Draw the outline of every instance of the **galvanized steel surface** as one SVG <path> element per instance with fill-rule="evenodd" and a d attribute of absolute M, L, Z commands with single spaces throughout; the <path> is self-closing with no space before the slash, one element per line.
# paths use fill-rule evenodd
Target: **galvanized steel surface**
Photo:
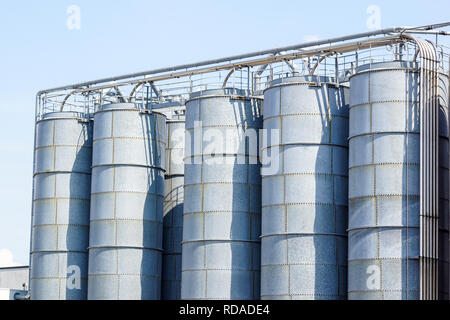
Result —
<path fill-rule="evenodd" d="M 87 298 L 88 241 L 89 237 L 89 213 L 91 174 L 92 134 L 92 121 L 82 122 L 78 114 L 70 112 L 46 114 L 36 125 L 36 140 L 34 178 L 35 185 L 31 258 L 31 300 L 83 300 Z"/>
<path fill-rule="evenodd" d="M 235 89 L 221 89 L 204 91 L 193 94 L 186 106 L 186 124 L 185 193 L 182 268 L 182 299 L 204 299 L 237 300 L 260 299 L 260 259 L 261 187 L 260 166 L 258 160 L 257 141 L 250 140 L 254 133 L 257 139 L 258 130 L 263 127 L 260 112 L 261 100 L 248 97 L 248 92 Z M 235 145 L 229 145 L 234 140 Z M 245 137 L 250 138 L 247 143 Z"/>
<path fill-rule="evenodd" d="M 420 298 L 420 274 L 419 270 L 420 238 L 420 130 L 419 107 L 419 74 L 418 64 L 403 62 L 389 62 L 361 66 L 351 80 L 350 139 L 349 231 L 349 299 L 363 299 L 388 300 L 411 299 L 415 300 Z M 441 109 L 440 126 L 440 176 L 448 177 L 448 148 L 447 109 L 444 105 Z M 448 179 L 446 178 L 440 189 L 441 238 L 448 237 Z M 448 271 L 448 252 L 441 255 L 441 266 Z M 441 287 L 441 297 L 448 297 L 448 286 Z"/>
<path fill-rule="evenodd" d="M 264 96 L 264 129 L 279 131 L 279 140 L 269 131 L 272 140 L 263 149 L 262 161 L 264 165 L 268 164 L 270 153 L 272 160 L 277 156 L 279 165 L 272 168 L 272 172 L 263 172 L 262 187 L 262 244 L 261 295 L 262 299 L 345 299 L 347 286 L 347 229 L 348 138 L 348 89 L 342 86 L 337 88 L 332 84 L 334 80 L 330 78 L 313 77 L 294 77 L 273 81 Z"/>
<path fill-rule="evenodd" d="M 120 104 L 104 105 L 95 115 L 93 156 L 89 264 L 89 282 L 88 299 L 93 300 L 145 300 L 160 299 L 161 288 L 162 237 L 164 182 L 165 150 L 167 145 L 166 118 L 162 115 L 138 110 L 134 104 Z"/>
<path fill-rule="evenodd" d="M 163 243 L 162 286 L 162 300 L 181 300 L 181 281 L 182 247 L 181 247 L 183 232 L 183 215 L 184 193 L 184 163 L 185 131 L 185 120 L 179 120 L 177 121 L 167 121 L 168 135 L 168 143 L 166 151 L 166 171 L 164 191 L 164 220 Z"/>

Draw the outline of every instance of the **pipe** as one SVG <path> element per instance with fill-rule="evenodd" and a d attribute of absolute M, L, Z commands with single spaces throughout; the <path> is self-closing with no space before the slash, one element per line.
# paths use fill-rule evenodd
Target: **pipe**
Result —
<path fill-rule="evenodd" d="M 134 100 L 135 95 L 140 88 L 144 85 L 144 83 L 140 83 L 136 85 L 133 89 L 130 94 L 130 102 L 133 98 Z"/>
<path fill-rule="evenodd" d="M 252 67 L 270 63 L 283 62 L 287 60 L 293 60 L 317 54 L 323 52 L 331 51 L 339 53 L 343 53 L 356 50 L 354 48 L 363 49 L 367 49 L 390 44 L 401 39 L 401 35 L 396 35 L 376 39 L 369 41 L 358 41 L 347 44 L 331 46 L 326 48 L 313 49 L 289 54 L 282 56 L 275 56 L 268 58 L 261 58 L 247 61 L 244 63 L 240 62 L 217 66 L 207 67 L 189 71 L 183 71 L 165 74 L 138 80 L 132 80 L 121 83 L 103 85 L 98 87 L 92 87 L 85 89 L 74 90 L 76 93 L 80 93 L 94 91 L 126 85 L 131 85 L 154 81 L 154 82 L 159 81 L 202 74 L 224 70 L 228 70 L 239 67 Z"/>
<path fill-rule="evenodd" d="M 157 88 L 154 83 L 155 82 L 150 82 L 150 85 L 151 87 L 155 93 L 158 99 L 159 97 L 160 99 L 161 93 L 161 91 L 157 89 Z"/>
<path fill-rule="evenodd" d="M 255 76 L 253 80 L 254 81 L 253 85 L 253 89 L 254 91 L 258 91 L 260 90 L 261 82 L 261 77 L 262 73 L 266 70 L 269 65 L 270 64 L 263 64 L 265 65 L 261 65 L 255 72 Z"/>
<path fill-rule="evenodd" d="M 157 98 L 160 98 L 161 94 L 161 90 L 158 90 L 158 89 L 154 83 L 155 82 L 149 82 L 150 85 Z M 136 87 L 142 86 L 144 84 L 140 84 Z"/>
<path fill-rule="evenodd" d="M 439 179 L 438 170 L 439 166 L 438 159 L 439 131 L 438 127 L 439 119 L 438 92 L 438 64 L 435 46 L 430 42 L 404 33 L 402 37 L 416 43 L 419 49 L 421 58 L 420 73 L 420 253 L 419 257 L 420 271 L 420 300 L 437 300 L 439 295 L 438 285 L 439 273 L 438 275 L 439 243 Z"/>
<path fill-rule="evenodd" d="M 68 100 L 73 94 L 77 93 L 77 90 L 75 90 L 66 95 L 61 104 L 60 111 L 61 113 L 63 110 L 65 105 Z"/>
<path fill-rule="evenodd" d="M 229 80 L 234 73 L 236 69 L 234 67 L 231 71 L 230 69 L 230 72 L 229 72 L 224 80 L 222 87 L 222 88 L 226 88 L 228 80 Z"/>
<path fill-rule="evenodd" d="M 291 60 L 286 60 L 285 62 L 291 70 L 292 73 L 295 74 L 299 74 L 300 72 L 298 66 Z M 283 51 L 278 54 L 280 55 L 285 55 L 286 53 L 286 51 Z"/>
<path fill-rule="evenodd" d="M 288 66 L 293 74 L 299 74 L 300 72 L 298 67 L 294 62 L 290 60 L 285 60 L 287 61 L 284 61 Z M 226 88 L 227 84 L 227 83 L 233 74 L 237 69 L 241 69 L 243 67 L 239 67 L 231 70 L 230 71 L 227 75 L 223 83 L 223 88 Z M 263 65 L 257 70 L 256 75 L 258 77 L 264 72 L 269 65 L 270 64 L 267 64 Z M 284 52 L 281 52 L 274 54 L 269 55 L 271 56 L 285 55 L 287 54 L 284 50 Z"/>
<path fill-rule="evenodd" d="M 120 102 L 127 103 L 128 101 L 128 99 L 126 99 L 119 86 L 118 86 L 114 87 L 114 88 L 119 96 L 119 97 L 122 101 Z"/>
<path fill-rule="evenodd" d="M 133 89 L 130 94 L 130 101 L 134 98 L 136 93 L 140 88 L 142 86 L 146 83 L 144 82 L 136 85 Z M 161 91 L 159 90 L 158 89 L 154 83 L 155 82 L 147 82 L 151 84 L 150 85 L 152 89 L 156 95 L 157 98 L 159 98 L 161 94 Z"/>
<path fill-rule="evenodd" d="M 324 54 L 317 62 L 311 70 L 310 73 L 311 76 L 314 75 L 315 72 L 318 66 L 319 66 L 321 62 L 329 56 L 335 54 L 334 52 L 329 52 L 325 54 Z"/>
<path fill-rule="evenodd" d="M 275 54 L 279 52 L 297 50 L 304 48 L 326 45 L 330 45 L 337 42 L 341 42 L 360 38 L 371 37 L 379 35 L 385 35 L 395 33 L 403 33 L 412 30 L 422 29 L 429 30 L 450 26 L 450 22 L 422 27 L 407 28 L 401 27 L 395 27 L 362 33 L 358 33 L 350 35 L 310 42 L 289 46 L 271 49 L 217 59 L 210 60 L 189 64 L 180 65 L 172 67 L 158 69 L 142 72 L 134 73 L 113 77 L 100 79 L 81 83 L 54 88 L 40 91 L 39 93 L 48 93 L 58 91 L 76 89 L 101 83 L 116 81 L 145 76 L 168 72 L 173 72 L 185 69 L 197 68 L 203 66 L 222 63 L 270 54 Z"/>
<path fill-rule="evenodd" d="M 270 64 L 266 64 L 261 66 L 256 70 L 256 75 L 259 76 L 261 76 L 264 71 L 266 70 L 269 65 Z"/>
<path fill-rule="evenodd" d="M 120 98 L 122 103 L 123 101 L 124 103 L 128 102 L 128 99 L 126 99 L 119 87 L 120 86 L 114 86 L 108 89 L 111 89 L 107 92 L 109 93 L 111 90 L 112 89 L 114 89 Z M 78 90 L 75 90 L 66 95 L 61 104 L 60 111 L 61 112 L 63 112 L 65 105 L 70 97 L 78 92 Z"/>
<path fill-rule="evenodd" d="M 442 31 L 429 31 L 421 30 L 417 30 L 415 31 L 407 31 L 404 33 L 411 34 L 421 34 L 432 35 L 436 35 L 449 36 L 450 34 L 450 32 Z"/>
<path fill-rule="evenodd" d="M 403 59 L 403 54 L 404 44 L 400 43 L 399 43 L 395 45 L 394 50 L 394 56 L 396 61 L 402 61 Z"/>

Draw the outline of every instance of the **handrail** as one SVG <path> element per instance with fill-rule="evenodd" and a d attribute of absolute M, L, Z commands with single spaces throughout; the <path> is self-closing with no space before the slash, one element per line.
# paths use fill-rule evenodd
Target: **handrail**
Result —
<path fill-rule="evenodd" d="M 58 91 L 76 89 L 93 85 L 110 82 L 141 77 L 168 72 L 173 72 L 206 66 L 216 64 L 256 57 L 271 54 L 275 54 L 279 52 L 296 50 L 324 45 L 330 45 L 339 42 L 376 36 L 379 35 L 385 35 L 397 33 L 402 33 L 422 30 L 427 31 L 439 28 L 450 26 L 450 22 L 443 23 L 419 27 L 394 27 L 367 32 L 354 34 L 322 40 L 303 43 L 284 47 L 276 48 L 244 54 L 209 60 L 195 63 L 180 65 L 172 67 L 164 68 L 141 72 L 106 78 L 75 84 L 43 90 L 38 92 L 38 95 Z"/>

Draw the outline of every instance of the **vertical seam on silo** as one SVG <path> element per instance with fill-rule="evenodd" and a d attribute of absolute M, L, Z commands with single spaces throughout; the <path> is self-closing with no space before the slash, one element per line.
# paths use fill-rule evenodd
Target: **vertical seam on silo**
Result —
<path fill-rule="evenodd" d="M 369 128 L 370 134 L 371 156 L 371 160 L 373 180 L 373 194 L 374 204 L 375 225 L 378 227 L 374 230 L 376 233 L 376 250 L 377 248 L 376 261 L 379 268 L 381 264 L 380 259 L 379 239 L 378 224 L 379 226 L 378 219 L 377 205 L 376 186 L 376 170 L 374 158 L 374 145 L 373 122 L 373 108 L 371 94 L 371 70 L 368 74 L 368 92 L 369 114 Z M 381 284 L 379 289 L 381 292 Z M 380 276 L 381 278 L 381 273 Z"/>
<path fill-rule="evenodd" d="M 203 143 L 203 125 L 201 122 L 201 117 L 202 99 L 198 99 L 198 122 L 199 126 L 196 130 L 200 130 L 200 139 L 199 143 L 201 160 L 200 169 L 200 174 L 201 182 L 200 180 L 201 194 L 201 203 L 202 225 L 202 229 L 203 251 L 203 264 L 205 275 L 205 281 L 204 296 L 206 300 L 208 293 L 207 287 L 208 279 L 208 273 L 206 261 L 207 257 L 206 252 L 206 238 L 205 236 L 206 232 L 205 227 L 206 229 L 206 218 L 204 208 L 204 191 L 203 174 L 204 166 Z M 195 154 L 195 138 L 194 140 L 194 156 Z M 195 164 L 195 158 L 194 161 Z M 194 135 L 195 137 L 195 132 Z"/>
<path fill-rule="evenodd" d="M 56 249 L 57 251 L 59 247 L 58 234 L 58 213 L 57 192 L 57 183 L 56 162 L 56 120 L 52 122 L 52 138 L 53 160 L 53 173 L 54 192 L 55 214 L 55 222 L 54 220 L 56 231 Z"/>
<path fill-rule="evenodd" d="M 53 170 L 56 171 L 56 141 L 55 137 L 56 131 L 56 120 L 54 121 L 52 121 L 52 142 L 53 160 Z M 56 188 L 55 191 L 56 193 Z"/>
<path fill-rule="evenodd" d="M 247 217 L 249 224 L 249 240 L 253 240 L 252 236 L 252 232 L 253 228 L 252 227 L 253 217 L 251 214 L 251 193 L 250 170 L 250 156 L 249 158 L 250 151 L 250 147 L 247 141 L 248 140 L 244 140 L 245 145 L 245 158 L 247 177 L 246 182 L 247 180 L 247 187 L 248 191 L 247 202 L 248 202 L 247 209 L 248 209 L 247 213 Z M 254 266 L 253 256 L 254 246 L 253 244 L 249 244 L 250 250 L 250 273 L 252 284 L 252 300 L 257 298 L 255 295 Z M 245 128 L 243 128 L 244 132 L 244 139 L 245 139 Z M 236 156 L 237 160 L 239 157 L 237 154 Z"/>
<path fill-rule="evenodd" d="M 155 114 L 152 113 L 143 117 L 148 120 L 148 125 L 150 130 L 144 131 L 144 138 L 149 140 L 146 144 L 155 152 L 153 152 L 154 156 L 150 155 L 149 156 L 148 160 L 154 164 L 155 166 L 159 164 L 159 167 L 162 167 L 161 158 L 162 151 L 157 148 L 157 143 L 158 138 L 157 134 L 158 124 Z M 159 173 L 153 172 L 153 169 L 146 167 L 147 178 L 147 193 L 146 197 L 148 197 L 150 193 L 149 184 L 149 179 L 155 179 L 155 192 L 158 196 L 159 177 Z M 158 239 L 162 239 L 161 238 L 162 233 L 160 234 L 162 227 L 157 221 L 157 229 L 155 243 L 158 244 Z M 156 277 L 156 279 L 160 281 L 160 285 L 161 287 L 162 275 L 162 254 L 160 254 L 161 263 L 160 268 L 160 278 Z M 144 228 L 145 220 L 143 222 L 144 216 L 143 214 L 141 222 L 143 226 L 142 232 L 144 233 L 145 226 Z M 157 220 L 158 216 L 157 212 L 155 212 L 155 220 Z M 138 276 L 141 283 L 143 275 Z M 140 249 L 142 255 L 144 255 L 144 249 Z M 143 247 L 145 247 L 145 239 L 143 239 Z M 150 137 L 145 137 L 146 133 L 150 135 Z M 159 200 L 158 198 L 156 201 L 156 207 Z M 163 247 L 162 242 L 159 247 Z M 161 299 L 161 290 L 159 293 Z M 149 154 L 151 153 L 152 150 L 149 150 Z"/>
<path fill-rule="evenodd" d="M 373 178 L 374 205 L 375 215 L 375 221 L 377 227 L 375 231 L 376 233 L 377 255 L 377 262 L 379 266 L 379 288 L 381 295 L 382 300 L 384 300 L 383 284 L 382 275 L 382 262 L 380 254 L 381 253 L 380 246 L 380 236 L 379 221 L 378 208 L 377 185 L 377 167 L 375 163 L 375 135 L 373 131 L 373 116 L 374 110 L 371 84 L 372 86 L 372 72 L 368 72 L 368 87 L 370 118 L 370 126 L 372 154 Z"/>
<path fill-rule="evenodd" d="M 177 202 L 175 204 L 172 198 L 173 194 L 172 193 L 174 189 L 173 184 L 173 180 L 171 176 L 173 171 L 172 166 L 172 160 L 171 137 L 171 127 L 170 123 L 167 123 L 167 145 L 166 147 L 168 152 L 166 154 L 168 166 L 166 173 L 170 174 L 169 175 L 169 180 L 168 199 L 169 203 L 167 209 L 167 213 L 172 216 L 169 216 L 170 222 L 171 238 L 169 239 L 170 243 L 170 250 L 173 250 L 175 253 L 175 242 L 174 235 L 175 231 L 174 222 L 174 211 L 176 206 L 178 202 L 178 194 L 175 198 Z M 176 279 L 177 256 L 173 256 L 175 260 L 173 266 L 173 271 Z M 163 234 L 163 245 L 164 243 L 164 216 L 163 219 L 163 228 L 162 226 Z M 163 254 L 163 261 L 165 260 L 164 257 L 166 249 Z M 164 272 L 162 269 L 162 276 Z"/>
<path fill-rule="evenodd" d="M 110 132 L 112 143 L 112 159 L 113 187 L 113 198 L 114 196 L 113 202 L 114 230 L 114 242 L 116 247 L 113 251 L 115 255 L 115 270 L 117 278 L 117 300 L 120 300 L 120 285 L 119 264 L 119 259 L 118 257 L 119 253 L 119 249 L 117 248 L 118 244 L 117 233 L 118 225 L 117 227 L 116 206 L 117 202 L 116 185 L 116 176 L 115 155 L 114 156 L 115 151 L 114 126 L 114 110 L 111 113 L 111 134 Z"/>
<path fill-rule="evenodd" d="M 284 155 L 283 134 L 283 126 L 282 105 L 282 88 L 280 85 L 279 102 L 279 111 L 280 131 L 279 144 L 280 148 L 279 153 L 280 151 L 281 163 L 281 175 L 283 179 L 283 195 L 284 199 L 283 208 L 284 227 L 284 231 L 286 234 L 288 228 L 287 223 L 287 209 L 286 202 L 287 204 L 286 197 L 286 181 L 285 170 Z"/>
<path fill-rule="evenodd" d="M 332 119 L 330 100 L 330 89 L 328 84 L 325 84 L 327 103 L 327 112 L 329 124 L 329 142 L 331 146 L 329 150 L 331 150 L 330 155 L 331 162 L 330 164 L 331 168 L 332 188 L 332 197 L 334 225 L 334 230 L 335 236 L 332 237 L 334 241 L 335 251 L 335 258 L 336 266 L 335 266 L 337 273 L 337 296 L 339 296 L 340 290 L 339 291 L 340 285 L 339 260 L 338 251 L 338 246 L 336 234 L 337 234 L 336 221 L 337 221 L 336 212 L 336 207 L 335 190 L 336 192 L 335 178 L 336 178 L 334 170 L 334 151 L 332 131 Z"/>
<path fill-rule="evenodd" d="M 62 287 L 61 281 L 62 281 L 60 273 L 60 253 L 58 253 L 57 256 L 57 272 L 58 290 L 58 297 L 61 301 L 62 298 L 61 295 L 61 285 Z"/>
<path fill-rule="evenodd" d="M 116 176 L 115 155 L 115 149 L 114 128 L 114 112 L 111 112 L 111 130 L 112 152 L 111 156 L 112 162 L 113 186 L 113 194 L 114 198 L 113 202 L 114 204 L 113 211 L 114 221 L 115 243 L 116 247 L 118 245 L 117 236 L 117 227 L 116 206 L 117 201 L 116 196 Z"/>
<path fill-rule="evenodd" d="M 409 187 L 408 189 L 409 183 L 409 153 L 408 155 L 409 149 L 409 130 L 408 126 L 409 122 L 409 104 L 408 97 L 406 97 L 405 101 L 405 112 L 406 118 L 405 116 L 406 122 L 405 126 L 406 136 L 406 151 L 405 149 L 406 157 L 406 300 L 409 300 L 409 294 L 408 287 L 409 281 L 408 277 L 409 265 Z M 405 85 L 405 89 L 408 90 L 409 88 L 409 81 L 410 77 L 409 68 L 409 63 L 407 66 L 405 77 L 406 84 Z"/>
<path fill-rule="evenodd" d="M 56 240 L 56 249 L 58 252 L 59 248 L 59 239 L 58 216 L 57 193 L 57 178 L 58 174 L 54 173 L 54 188 L 55 210 L 55 218 Z M 60 257 L 61 253 L 56 253 L 57 259 L 57 275 L 56 275 L 58 283 L 58 299 L 62 300 L 61 299 L 61 286 L 60 263 Z M 57 120 L 53 121 L 53 142 L 52 140 L 53 146 L 53 168 L 55 172 L 56 170 L 56 121 Z"/>
<path fill-rule="evenodd" d="M 117 285 L 117 300 L 120 300 L 120 279 L 118 262 L 119 260 L 118 256 L 119 254 L 119 250 L 118 248 L 114 248 L 116 249 L 112 252 L 114 252 L 116 260 L 116 267 Z"/>
<path fill-rule="evenodd" d="M 424 117 L 424 105 L 425 107 L 424 98 L 425 93 L 424 90 L 424 62 L 422 58 L 420 69 L 420 74 L 419 79 L 420 83 L 419 90 L 420 97 L 419 114 L 420 121 L 419 125 L 420 135 L 420 198 L 420 211 L 419 215 L 420 233 L 419 256 L 420 280 L 420 299 L 423 300 L 425 295 L 424 288 L 425 283 L 424 276 L 424 269 L 425 265 L 424 260 L 424 247 L 423 243 L 425 227 L 424 229 L 424 209 L 425 205 L 424 196 L 425 198 L 424 189 L 424 160 L 423 162 L 424 130 L 423 131 L 425 115 Z M 420 50 L 422 44 L 418 43 Z"/>
<path fill-rule="evenodd" d="M 282 101 L 283 103 L 282 97 L 283 91 L 280 85 L 279 92 L 279 108 L 280 130 L 280 151 L 279 149 L 281 160 L 281 176 L 283 180 L 283 207 L 284 225 L 284 229 L 286 248 L 286 259 L 288 282 L 288 296 L 292 299 L 291 292 L 291 283 L 289 257 L 289 237 L 287 234 L 288 229 L 287 208 L 286 180 L 284 155 L 285 147 L 283 144 L 284 140 L 283 139 L 283 130 Z"/>

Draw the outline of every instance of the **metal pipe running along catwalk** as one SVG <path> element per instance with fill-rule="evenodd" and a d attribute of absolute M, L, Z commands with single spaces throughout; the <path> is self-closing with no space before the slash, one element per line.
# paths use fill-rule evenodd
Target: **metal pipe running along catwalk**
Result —
<path fill-rule="evenodd" d="M 360 33 L 339 37 L 310 42 L 294 45 L 260 51 L 239 55 L 210 60 L 189 64 L 146 71 L 90 81 L 38 91 L 37 95 L 38 97 L 44 94 L 60 91 L 71 90 L 75 90 L 85 88 L 90 88 L 95 85 L 103 83 L 114 82 L 159 74 L 168 73 L 168 78 L 178 78 L 177 71 L 194 69 L 206 66 L 211 66 L 223 63 L 240 60 L 237 64 L 247 65 L 245 59 L 258 57 L 266 55 L 272 55 L 286 51 L 299 51 L 308 48 L 318 47 L 317 52 L 326 52 L 332 50 L 326 47 L 326 45 L 332 46 L 334 44 L 351 40 L 375 37 L 379 35 L 384 35 L 397 34 L 397 38 L 409 32 L 413 33 L 420 31 L 425 32 L 450 26 L 450 22 L 417 27 L 395 27 Z M 362 40 L 355 43 L 357 49 L 359 45 L 363 45 L 368 40 Z M 280 60 L 293 60 L 287 55 L 282 55 Z M 265 65 L 268 61 L 262 60 L 258 65 Z M 236 68 L 231 63 L 228 69 Z M 311 56 L 317 55 L 314 52 Z M 112 85 L 114 86 L 119 85 L 119 83 Z M 274 59 L 277 57 L 271 57 Z"/>

